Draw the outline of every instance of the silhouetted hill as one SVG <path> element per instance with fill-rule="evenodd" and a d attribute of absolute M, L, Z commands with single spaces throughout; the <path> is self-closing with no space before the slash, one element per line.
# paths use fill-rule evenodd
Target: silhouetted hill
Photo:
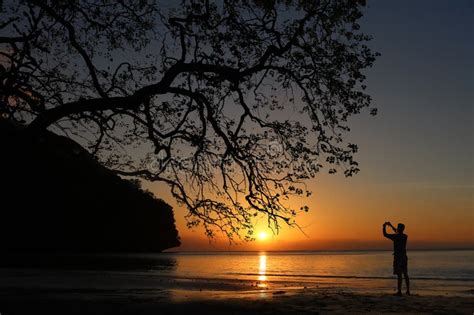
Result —
<path fill-rule="evenodd" d="M 102 166 L 85 150 L 77 143 L 67 138 L 48 132 L 43 135 L 28 139 L 20 135 L 17 128 L 0 120 L 0 163 L 1 167 L 0 186 L 0 250 L 48 250 L 63 251 L 110 252 L 127 251 L 142 252 L 159 251 L 180 245 L 171 206 L 149 193 L 142 190 L 135 184 L 117 176 Z"/>

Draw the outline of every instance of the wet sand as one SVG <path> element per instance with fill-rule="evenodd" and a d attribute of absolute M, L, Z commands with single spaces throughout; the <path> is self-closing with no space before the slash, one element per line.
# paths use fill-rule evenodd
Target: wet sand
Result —
<path fill-rule="evenodd" d="M 472 314 L 474 310 L 474 298 L 467 296 L 455 296 L 417 295 L 397 297 L 390 294 L 364 293 L 353 292 L 338 288 L 305 288 L 307 289 L 277 290 L 225 291 L 207 290 L 174 290 L 152 289 L 121 291 L 99 290 L 2 290 L 0 298 L 0 311 L 2 315 L 26 314 L 194 314 L 282 314 L 337 313 L 341 314 L 350 313 L 381 313 L 418 314 L 422 313 L 453 314 Z"/>
<path fill-rule="evenodd" d="M 370 287 L 370 280 L 364 283 L 356 282 L 329 282 L 306 286 L 301 283 L 284 284 L 266 283 L 255 281 L 226 281 L 207 279 L 183 279 L 167 278 L 153 281 L 154 285 L 137 286 L 130 282 L 124 281 L 121 287 L 97 284 L 94 288 L 94 282 L 80 286 L 73 283 L 64 278 L 46 286 L 34 281 L 31 277 L 25 276 L 26 282 L 0 283 L 0 315 L 29 314 L 248 314 L 287 314 L 364 313 L 433 314 L 474 314 L 474 290 L 464 288 L 460 291 L 445 291 L 441 290 L 417 291 L 412 296 L 394 297 L 392 289 L 376 290 Z M 18 274 L 14 277 L 19 280 Z"/>

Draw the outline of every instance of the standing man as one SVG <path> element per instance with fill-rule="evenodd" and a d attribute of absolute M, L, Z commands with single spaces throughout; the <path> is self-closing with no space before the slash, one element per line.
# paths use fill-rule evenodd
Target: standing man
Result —
<path fill-rule="evenodd" d="M 387 238 L 393 241 L 394 249 L 393 274 L 396 274 L 398 278 L 398 292 L 394 295 L 402 296 L 401 288 L 402 284 L 402 273 L 405 279 L 407 289 L 406 294 L 410 296 L 410 285 L 407 268 L 408 260 L 406 252 L 406 248 L 407 240 L 408 236 L 403 233 L 405 225 L 400 222 L 396 228 L 389 222 L 385 222 L 383 225 L 383 235 Z M 386 232 L 387 225 L 391 227 L 396 234 L 390 234 Z"/>

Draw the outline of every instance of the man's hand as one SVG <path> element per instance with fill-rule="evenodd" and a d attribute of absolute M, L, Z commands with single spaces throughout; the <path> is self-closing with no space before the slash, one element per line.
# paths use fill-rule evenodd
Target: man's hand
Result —
<path fill-rule="evenodd" d="M 389 227 L 395 232 L 397 232 L 396 227 L 393 226 L 390 222 L 386 222 Z"/>
<path fill-rule="evenodd" d="M 385 222 L 384 221 L 382 230 L 384 237 L 391 239 L 391 235 L 387 233 L 386 229 L 387 225 L 390 225 L 390 222 Z"/>

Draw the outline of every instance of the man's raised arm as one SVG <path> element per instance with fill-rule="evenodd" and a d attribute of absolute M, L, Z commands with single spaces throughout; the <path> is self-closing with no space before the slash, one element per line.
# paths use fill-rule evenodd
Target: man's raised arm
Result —
<path fill-rule="evenodd" d="M 388 238 L 389 239 L 393 240 L 394 234 L 391 234 L 387 233 L 386 228 L 386 226 L 390 224 L 389 222 L 385 222 L 383 225 L 383 233 L 384 237 Z"/>

